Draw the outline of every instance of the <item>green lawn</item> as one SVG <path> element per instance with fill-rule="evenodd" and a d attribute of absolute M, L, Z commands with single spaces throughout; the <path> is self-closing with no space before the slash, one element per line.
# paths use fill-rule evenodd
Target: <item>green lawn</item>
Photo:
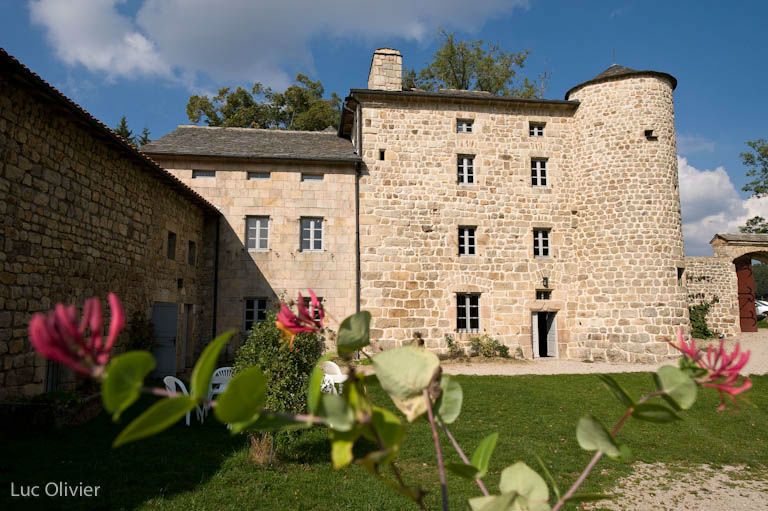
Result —
<path fill-rule="evenodd" d="M 192 428 L 179 425 L 151 439 L 111 451 L 109 444 L 121 428 L 102 416 L 89 424 L 50 434 L 4 441 L 0 447 L 0 481 L 4 500 L 10 497 L 10 484 L 43 484 L 50 481 L 82 482 L 103 487 L 99 499 L 52 499 L 0 501 L 0 509 L 47 507 L 62 509 L 373 509 L 409 509 L 409 502 L 391 492 L 357 466 L 336 473 L 330 468 L 327 443 L 323 430 L 307 431 L 282 464 L 269 470 L 249 464 L 246 439 L 232 436 L 212 419 L 202 426 L 193 422 Z M 451 429 L 469 452 L 486 435 L 496 430 L 501 434 L 486 482 L 495 490 L 500 469 L 520 459 L 536 469 L 535 453 L 541 455 L 563 487 L 570 483 L 589 459 L 589 454 L 577 448 L 574 431 L 579 415 L 589 412 L 611 423 L 621 411 L 619 406 L 595 375 L 565 375 L 561 376 L 459 377 L 465 393 L 463 413 Z M 768 466 L 768 376 L 753 378 L 754 386 L 737 412 L 716 413 L 717 396 L 709 392 L 686 414 L 683 422 L 667 425 L 630 422 L 622 437 L 631 447 L 636 460 L 650 462 L 744 464 L 763 470 Z M 407 481 L 418 481 L 429 490 L 428 505 L 439 508 L 439 494 L 430 434 L 424 421 L 411 425 L 400 463 Z M 616 479 L 629 472 L 629 464 L 609 460 L 601 463 L 583 490 L 589 493 L 609 488 Z M 466 498 L 479 494 L 471 483 L 448 475 L 453 509 L 467 509 Z M 651 374 L 624 374 L 616 378 L 636 395 L 651 386 Z M 378 388 L 372 391 L 383 403 L 387 399 Z M 453 453 L 447 461 L 459 461 Z"/>

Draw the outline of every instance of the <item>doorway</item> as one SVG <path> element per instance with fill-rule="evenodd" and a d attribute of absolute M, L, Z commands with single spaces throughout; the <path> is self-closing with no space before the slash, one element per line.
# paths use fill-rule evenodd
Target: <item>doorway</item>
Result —
<path fill-rule="evenodd" d="M 176 376 L 176 347 L 177 333 L 178 307 L 176 303 L 164 302 L 154 302 L 152 310 L 152 320 L 154 328 L 156 341 L 153 353 L 156 359 L 157 363 L 153 376 L 158 377 L 162 377 L 170 375 Z"/>
<path fill-rule="evenodd" d="M 557 357 L 557 341 L 556 312 L 542 311 L 532 312 L 532 338 L 533 358 L 548 357 Z"/>

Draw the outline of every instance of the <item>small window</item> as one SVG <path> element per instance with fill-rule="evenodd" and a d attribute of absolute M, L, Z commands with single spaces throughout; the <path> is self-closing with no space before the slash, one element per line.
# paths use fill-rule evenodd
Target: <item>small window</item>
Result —
<path fill-rule="evenodd" d="M 188 253 L 187 251 L 188 259 L 188 264 L 194 266 L 196 263 L 196 243 L 192 240 L 188 241 Z"/>
<path fill-rule="evenodd" d="M 458 155 L 457 160 L 458 184 L 470 184 L 474 183 L 474 155 Z"/>
<path fill-rule="evenodd" d="M 311 298 L 309 297 L 303 297 L 304 306 L 308 308 L 309 308 L 311 302 Z M 316 320 L 320 320 L 320 317 L 319 310 L 315 310 L 314 313 L 314 319 Z M 317 296 L 318 301 L 322 306 L 323 302 L 323 297 L 319 296 Z"/>
<path fill-rule="evenodd" d="M 535 158 L 531 160 L 531 172 L 532 186 L 537 187 L 547 187 L 547 160 L 540 158 Z"/>
<path fill-rule="evenodd" d="M 380 161 L 384 161 L 385 159 L 385 150 L 383 149 L 379 149 L 378 154 L 378 158 Z"/>
<path fill-rule="evenodd" d="M 254 171 L 253 172 L 249 171 L 248 173 L 247 171 L 247 179 L 250 180 L 265 180 L 270 178 L 270 172 Z"/>
<path fill-rule="evenodd" d="M 308 174 L 302 173 L 301 176 L 301 181 L 321 181 L 325 178 L 323 174 Z"/>
<path fill-rule="evenodd" d="M 479 332 L 479 294 L 463 294 L 459 293 L 457 296 L 457 330 L 460 332 Z"/>
<path fill-rule="evenodd" d="M 459 255 L 476 255 L 476 227 L 465 226 L 463 227 L 459 227 L 458 232 L 459 239 L 458 242 Z"/>
<path fill-rule="evenodd" d="M 300 246 L 302 251 L 317 251 L 322 250 L 323 218 L 302 218 L 300 222 L 301 230 L 301 239 Z"/>
<path fill-rule="evenodd" d="M 657 141 L 659 136 L 655 135 L 655 134 L 654 130 L 650 129 L 648 130 L 644 130 L 644 134 L 646 139 L 650 141 Z"/>
<path fill-rule="evenodd" d="M 175 260 L 176 246 L 176 233 L 168 231 L 167 238 L 167 258 L 171 260 Z"/>
<path fill-rule="evenodd" d="M 551 298 L 551 291 L 547 290 L 537 290 L 536 293 L 536 299 L 539 300 L 550 300 Z"/>
<path fill-rule="evenodd" d="M 534 257 L 548 257 L 550 254 L 549 237 L 550 231 L 546 229 L 534 229 L 533 234 L 533 249 Z"/>
<path fill-rule="evenodd" d="M 244 325 L 246 333 L 252 329 L 254 323 L 265 321 L 267 318 L 267 308 L 268 302 L 267 298 L 246 298 L 245 303 Z"/>
<path fill-rule="evenodd" d="M 544 135 L 544 131 L 545 123 L 540 123 L 531 122 L 529 125 L 529 135 L 532 137 L 540 137 Z"/>
<path fill-rule="evenodd" d="M 683 286 L 685 283 L 685 268 L 681 267 L 677 267 L 677 281 L 679 286 Z"/>
<path fill-rule="evenodd" d="M 250 217 L 246 217 L 246 232 L 247 250 L 268 250 L 269 224 L 269 217 L 263 216 L 252 216 Z"/>
<path fill-rule="evenodd" d="M 469 119 L 457 119 L 457 133 L 473 133 L 473 120 Z"/>
<path fill-rule="evenodd" d="M 192 177 L 193 179 L 202 178 L 215 178 L 215 171 L 211 170 L 193 170 L 192 173 Z"/>

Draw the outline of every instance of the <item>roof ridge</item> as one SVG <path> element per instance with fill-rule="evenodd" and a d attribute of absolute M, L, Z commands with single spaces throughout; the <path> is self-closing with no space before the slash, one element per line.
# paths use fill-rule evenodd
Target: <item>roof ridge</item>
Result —
<path fill-rule="evenodd" d="M 253 131 L 276 133 L 291 133 L 314 134 L 320 134 L 337 136 L 336 132 L 330 132 L 323 130 L 291 130 L 275 128 L 258 128 L 236 127 L 214 126 L 203 126 L 191 124 L 183 124 L 181 125 L 177 125 L 177 129 L 182 128 L 208 129 L 213 130 L 238 130 L 255 132 Z"/>

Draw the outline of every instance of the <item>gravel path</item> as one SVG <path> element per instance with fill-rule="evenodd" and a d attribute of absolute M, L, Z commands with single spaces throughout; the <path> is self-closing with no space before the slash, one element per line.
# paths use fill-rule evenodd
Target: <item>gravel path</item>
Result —
<path fill-rule="evenodd" d="M 577 360 L 559 359 L 552 358 L 529 361 L 516 360 L 500 362 L 479 362 L 465 363 L 444 361 L 442 365 L 445 373 L 450 374 L 477 375 L 519 375 L 538 374 L 542 375 L 557 374 L 621 373 L 628 372 L 646 372 L 655 371 L 659 366 L 671 363 L 649 364 L 626 364 L 602 362 L 585 362 Z M 768 330 L 763 330 L 756 333 L 745 333 L 728 340 L 726 345 L 731 347 L 736 342 L 740 342 L 743 350 L 751 350 L 751 356 L 744 373 L 753 374 L 768 374 Z"/>

